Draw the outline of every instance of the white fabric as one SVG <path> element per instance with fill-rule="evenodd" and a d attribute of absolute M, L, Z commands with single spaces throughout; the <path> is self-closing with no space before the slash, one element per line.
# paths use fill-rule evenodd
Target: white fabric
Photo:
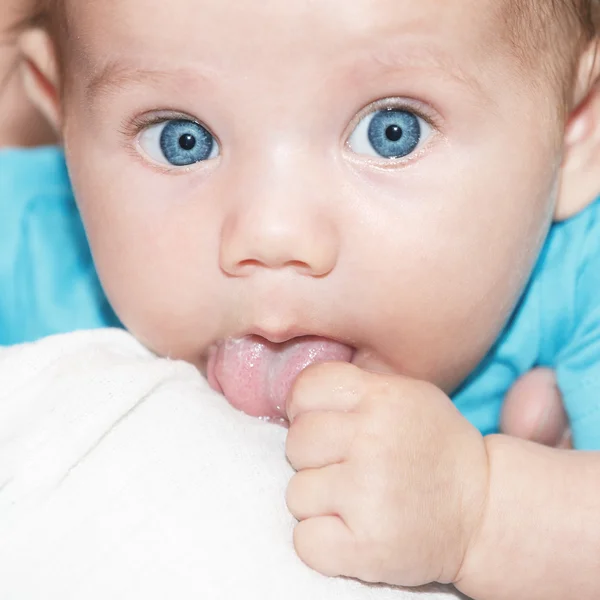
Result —
<path fill-rule="evenodd" d="M 249 600 L 450 600 L 458 594 L 440 589 L 415 592 L 361 584 L 350 580 L 324 578 L 305 567 L 294 554 L 292 543 L 293 520 L 286 508 L 283 494 L 292 472 L 284 457 L 285 430 L 236 413 L 189 365 L 155 358 L 123 331 L 98 331 L 51 338 L 40 343 L 0 350 L 0 599 L 5 600 L 162 600 L 166 599 Z"/>

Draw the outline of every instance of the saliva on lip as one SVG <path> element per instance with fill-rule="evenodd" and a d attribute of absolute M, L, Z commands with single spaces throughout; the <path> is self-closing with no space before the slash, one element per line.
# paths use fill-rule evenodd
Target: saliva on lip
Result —
<path fill-rule="evenodd" d="M 260 420 L 266 423 L 270 423 L 281 426 L 285 428 L 289 428 L 289 423 L 286 418 L 280 417 L 276 417 L 262 416 L 257 418 Z"/>

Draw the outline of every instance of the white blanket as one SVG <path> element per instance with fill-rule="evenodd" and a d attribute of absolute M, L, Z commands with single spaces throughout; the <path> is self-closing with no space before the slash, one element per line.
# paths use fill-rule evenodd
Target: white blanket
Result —
<path fill-rule="evenodd" d="M 137 600 L 196 599 L 219 600 L 450 600 L 459 594 L 439 588 L 416 592 L 361 584 L 356 581 L 324 578 L 305 567 L 295 555 L 292 544 L 293 521 L 284 502 L 285 489 L 292 472 L 284 457 L 285 430 L 235 412 L 190 365 L 155 358 L 128 335 L 117 330 L 59 336 L 36 344 L 0 350 L 0 600 Z"/>

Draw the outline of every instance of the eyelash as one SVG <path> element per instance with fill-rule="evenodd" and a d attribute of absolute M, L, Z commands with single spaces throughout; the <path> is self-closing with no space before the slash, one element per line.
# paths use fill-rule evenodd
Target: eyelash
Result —
<path fill-rule="evenodd" d="M 205 128 L 217 139 L 210 129 L 197 119 L 190 116 L 184 113 L 178 112 L 161 111 L 161 114 L 149 114 L 137 116 L 130 120 L 123 122 L 120 131 L 122 135 L 129 139 L 134 139 L 145 129 L 152 126 L 161 124 L 173 120 L 181 119 L 190 121 Z"/>
<path fill-rule="evenodd" d="M 364 108 L 353 118 L 348 127 L 348 131 L 351 133 L 361 120 L 376 112 L 389 109 L 410 112 L 421 118 L 436 131 L 441 133 L 443 125 L 439 115 L 430 108 L 417 101 L 407 99 L 400 97 L 389 97 L 383 99 L 377 100 L 369 104 Z"/>
<path fill-rule="evenodd" d="M 152 126 L 162 124 L 172 120 L 187 120 L 201 126 L 211 133 L 218 144 L 221 145 L 218 139 L 207 126 L 197 119 L 185 113 L 178 111 L 163 110 L 156 113 L 150 113 L 139 115 L 123 121 L 119 129 L 120 134 L 124 140 L 123 146 L 125 151 L 136 161 L 141 161 L 146 167 L 149 165 L 158 172 L 162 174 L 183 175 L 190 172 L 196 165 L 188 167 L 173 167 L 157 163 L 144 157 L 134 143 L 143 130 Z"/>
<path fill-rule="evenodd" d="M 431 109 L 425 107 L 422 103 L 399 97 L 389 97 L 372 102 L 358 112 L 347 127 L 344 137 L 344 146 L 348 143 L 349 137 L 360 121 L 371 114 L 382 110 L 393 109 L 411 112 L 422 119 L 437 133 L 442 133 L 442 125 L 440 117 Z M 120 129 L 121 134 L 129 141 L 136 139 L 144 129 L 176 119 L 184 119 L 195 123 L 207 129 L 219 144 L 221 144 L 217 137 L 207 126 L 197 119 L 183 112 L 164 110 L 157 114 L 145 114 L 136 116 L 130 120 L 124 121 Z M 389 163 L 402 162 L 402 158 Z"/>
<path fill-rule="evenodd" d="M 409 112 L 420 118 L 431 128 L 434 139 L 437 135 L 444 139 L 443 126 L 443 121 L 439 114 L 434 109 L 423 103 L 415 100 L 393 96 L 373 101 L 357 113 L 348 126 L 344 135 L 344 148 L 348 149 L 351 134 L 362 120 L 376 112 L 388 110 L 397 110 Z M 424 148 L 405 157 L 380 159 L 373 157 L 360 157 L 362 163 L 366 159 L 371 166 L 386 170 L 395 170 L 411 164 L 425 153 L 432 140 L 429 140 Z M 350 154 L 356 161 L 356 154 Z"/>

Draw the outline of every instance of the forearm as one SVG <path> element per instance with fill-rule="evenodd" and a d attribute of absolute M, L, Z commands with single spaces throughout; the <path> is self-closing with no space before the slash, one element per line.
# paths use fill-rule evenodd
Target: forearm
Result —
<path fill-rule="evenodd" d="M 471 545 L 457 583 L 458 589 L 477 600 L 532 600 L 597 599 L 600 595 L 600 453 L 586 453 L 552 449 L 504 436 L 486 437 L 490 467 L 489 493 L 481 527 Z"/>

